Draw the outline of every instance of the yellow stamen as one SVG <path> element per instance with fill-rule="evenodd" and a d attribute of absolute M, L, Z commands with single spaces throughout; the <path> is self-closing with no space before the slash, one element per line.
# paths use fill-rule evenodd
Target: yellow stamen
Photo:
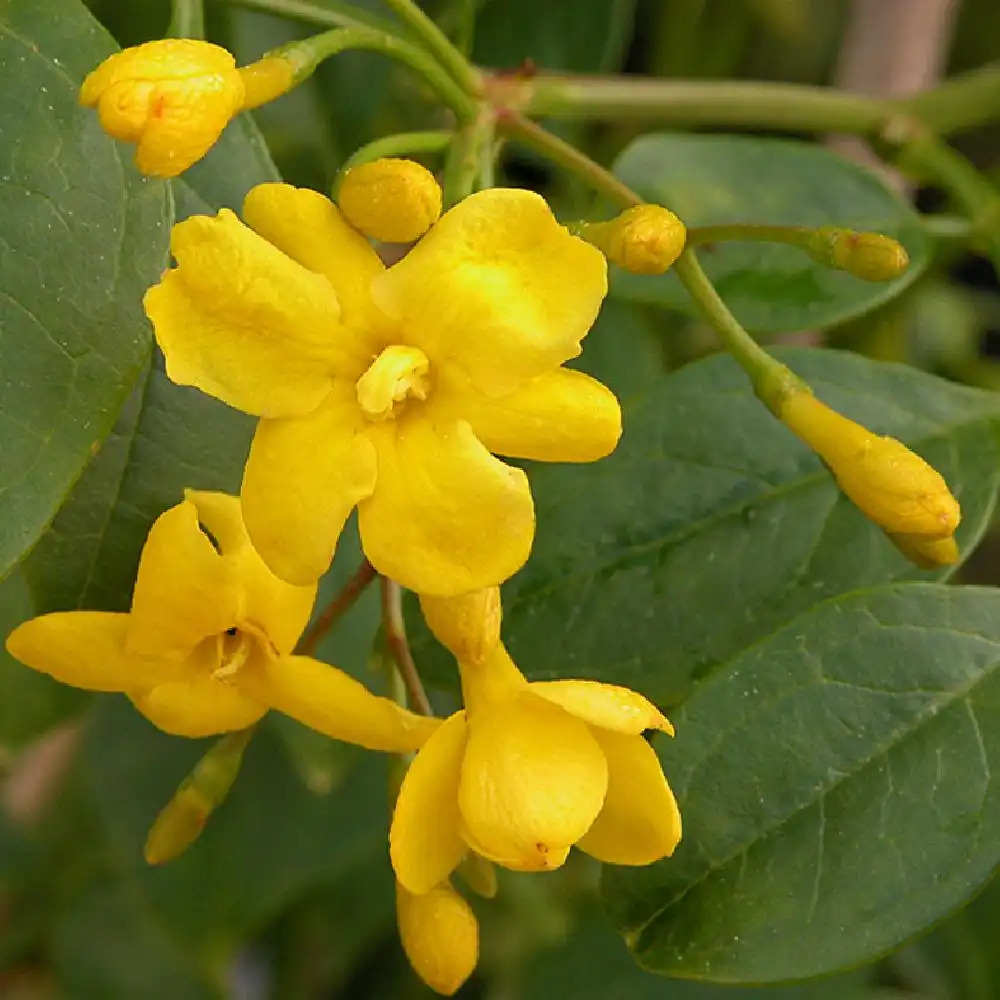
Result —
<path fill-rule="evenodd" d="M 420 400 L 426 399 L 430 389 L 429 362 L 425 354 L 417 348 L 400 345 L 393 345 L 383 350 L 356 384 L 357 399 L 362 411 L 372 420 L 384 420 L 395 416 L 396 405 L 410 397 Z"/>

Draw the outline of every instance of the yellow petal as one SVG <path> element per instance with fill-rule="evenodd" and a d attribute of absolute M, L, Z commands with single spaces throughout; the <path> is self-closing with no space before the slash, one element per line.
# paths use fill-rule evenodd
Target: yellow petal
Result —
<path fill-rule="evenodd" d="M 479 390 L 494 396 L 510 393 L 525 379 L 546 373 L 579 353 L 580 343 L 595 319 L 606 291 L 606 263 L 599 251 L 573 236 L 557 223 L 544 199 L 529 191 L 492 188 L 470 196 L 451 209 L 407 255 L 372 283 L 372 296 L 377 306 L 399 324 L 405 342 L 422 348 L 435 364 L 452 363 L 467 374 Z"/>
<path fill-rule="evenodd" d="M 333 288 L 341 305 L 343 322 L 349 327 L 351 340 L 365 337 L 363 327 L 374 319 L 369 288 L 373 279 L 384 271 L 384 266 L 369 242 L 351 227 L 334 204 L 318 192 L 279 183 L 267 183 L 256 186 L 247 194 L 243 208 L 244 217 L 249 225 L 267 240 L 301 265 L 324 276 Z M 378 351 L 373 342 L 366 345 L 370 356 Z"/>
<path fill-rule="evenodd" d="M 30 620 L 17 627 L 7 638 L 6 647 L 9 653 L 21 662 L 66 684 L 89 690 L 118 692 L 152 685 L 177 672 L 177 666 L 168 662 L 128 657 L 125 652 L 125 640 L 128 627 L 128 615 L 102 612 L 75 611 L 48 614 Z"/>
<path fill-rule="evenodd" d="M 954 536 L 931 540 L 919 535 L 905 535 L 886 531 L 886 536 L 909 560 L 922 569 L 935 569 L 945 566 L 953 565 L 959 561 L 960 553 Z"/>
<path fill-rule="evenodd" d="M 449 717 L 418 753 L 404 776 L 395 807 L 390 832 L 390 856 L 398 881 L 411 892 L 421 894 L 429 891 L 449 875 L 459 863 L 467 848 L 460 835 L 460 819 L 458 805 L 459 778 L 467 736 L 465 713 L 460 711 Z"/>
<path fill-rule="evenodd" d="M 242 594 L 241 623 L 251 623 L 263 632 L 279 652 L 285 654 L 291 651 L 308 622 L 315 599 L 316 586 L 295 586 L 280 579 L 270 571 L 252 545 L 242 519 L 240 499 L 218 492 L 186 490 L 185 497 L 196 506 L 200 522 L 217 541 L 224 556 L 235 564 L 235 571 Z"/>
<path fill-rule="evenodd" d="M 440 720 L 411 713 L 386 698 L 375 695 L 343 671 L 306 656 L 285 656 L 260 662 L 239 675 L 239 681 L 256 699 L 310 727 L 333 738 L 375 750 L 394 752 L 412 751 L 422 746 L 440 725 Z"/>
<path fill-rule="evenodd" d="M 266 712 L 266 706 L 250 697 L 241 689 L 226 680 L 220 680 L 205 672 L 196 672 L 182 679 L 161 684 L 148 691 L 129 695 L 136 708 L 157 727 L 170 734 L 194 738 L 199 738 L 244 728 L 258 720 Z"/>
<path fill-rule="evenodd" d="M 478 922 L 467 902 L 445 881 L 422 895 L 412 894 L 397 882 L 397 921 L 402 945 L 411 965 L 423 981 L 438 993 L 447 996 L 452 996 L 470 976 L 478 961 Z"/>
<path fill-rule="evenodd" d="M 126 647 L 129 654 L 178 660 L 186 659 L 202 639 L 219 634 L 236 625 L 239 617 L 241 592 L 235 565 L 219 554 L 199 525 L 197 507 L 192 503 L 185 501 L 161 515 L 152 526 L 143 549 L 134 590 Z"/>
<path fill-rule="evenodd" d="M 531 683 L 531 692 L 555 703 L 590 725 L 626 734 L 636 735 L 647 729 L 658 729 L 673 735 L 673 727 L 657 708 L 642 695 L 630 689 L 590 680 L 561 680 Z"/>
<path fill-rule="evenodd" d="M 467 381 L 453 376 L 442 383 L 439 408 L 468 421 L 479 440 L 493 453 L 510 457 L 559 462 L 591 462 L 608 455 L 615 447 L 621 434 L 621 409 L 615 395 L 599 382 L 581 372 L 561 368 L 524 382 L 511 394 L 494 399 L 484 396 Z"/>
<path fill-rule="evenodd" d="M 260 421 L 244 473 L 242 492 L 243 517 L 255 546 L 271 570 L 281 578 L 297 584 L 313 584 L 329 567 L 343 526 L 355 504 L 372 493 L 376 480 L 376 459 L 374 446 L 362 433 L 361 415 L 352 397 L 353 388 L 338 382 L 320 407 L 307 417 Z"/>
<path fill-rule="evenodd" d="M 418 413 L 373 425 L 369 431 L 378 453 L 378 477 L 374 495 L 358 504 L 363 551 L 378 571 L 420 594 L 451 596 L 495 585 L 511 576 L 526 562 L 534 534 L 534 511 L 526 475 L 492 458 L 463 421 L 438 426 Z"/>
<path fill-rule="evenodd" d="M 500 641 L 501 608 L 499 587 L 488 587 L 454 597 L 433 597 L 425 594 L 419 595 L 421 610 L 427 624 L 433 634 L 458 660 L 473 664 L 482 663 Z"/>
<path fill-rule="evenodd" d="M 670 855 L 681 838 L 681 818 L 675 799 L 663 774 L 656 753 L 642 737 L 594 729 L 594 735 L 605 754 L 608 765 L 608 788 L 604 806 L 591 828 L 577 844 L 580 848 L 603 862 L 624 865 L 646 865 Z"/>
<path fill-rule="evenodd" d="M 311 412 L 329 392 L 331 372 L 344 353 L 337 348 L 339 306 L 333 289 L 326 279 L 296 263 L 243 224 L 226 208 L 215 217 L 194 216 L 174 226 L 171 247 L 179 266 L 166 272 L 159 284 L 146 291 L 144 305 L 167 363 L 167 375 L 178 384 L 192 385 L 250 414 L 272 417 L 297 415 Z"/>
<path fill-rule="evenodd" d="M 471 718 L 459 789 L 459 802 L 465 839 L 477 852 L 499 864 L 519 870 L 543 870 L 561 865 L 570 846 L 580 839 L 600 812 L 605 796 L 608 774 L 604 753 L 586 725 L 547 700 L 525 692 Z"/>

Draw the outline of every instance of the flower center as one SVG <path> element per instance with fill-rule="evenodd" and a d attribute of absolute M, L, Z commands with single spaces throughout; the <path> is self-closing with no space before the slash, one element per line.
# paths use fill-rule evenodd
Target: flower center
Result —
<path fill-rule="evenodd" d="M 393 345 L 384 349 L 356 383 L 356 392 L 359 405 L 369 420 L 379 421 L 391 418 L 396 415 L 396 406 L 411 397 L 420 400 L 426 399 L 430 389 L 429 360 L 419 348 L 400 345 Z"/>
<path fill-rule="evenodd" d="M 234 628 L 222 634 L 217 636 L 219 657 L 217 667 L 211 672 L 216 679 L 222 679 L 232 677 L 245 665 L 251 654 L 255 641 L 252 635 Z"/>

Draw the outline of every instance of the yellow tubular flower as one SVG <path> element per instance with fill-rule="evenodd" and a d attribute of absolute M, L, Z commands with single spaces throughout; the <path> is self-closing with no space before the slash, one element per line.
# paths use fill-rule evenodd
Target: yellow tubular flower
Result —
<path fill-rule="evenodd" d="M 186 500 L 162 514 L 152 526 L 143 550 L 129 614 L 81 611 L 47 614 L 20 625 L 7 639 L 7 650 L 23 663 L 68 684 L 85 689 L 124 692 L 143 715 L 167 733 L 199 738 L 249 726 L 273 707 L 332 737 L 373 749 L 401 752 L 417 749 L 435 729 L 438 722 L 406 712 L 390 700 L 373 695 L 347 674 L 307 657 L 293 655 L 292 650 L 310 615 L 316 586 L 297 587 L 281 581 L 268 570 L 251 545 L 240 516 L 238 499 L 219 493 L 187 491 Z"/>
<path fill-rule="evenodd" d="M 203 157 L 217 140 L 231 118 L 243 108 L 247 89 L 231 54 L 219 46 L 193 39 L 164 39 L 129 48 L 110 56 L 85 78 L 80 91 L 80 103 L 87 107 L 97 106 L 102 128 L 117 139 L 137 143 L 136 166 L 144 173 L 162 177 L 174 177 Z"/>
<path fill-rule="evenodd" d="M 449 876 L 469 850 L 507 868 L 530 872 L 559 868 L 574 844 L 603 862 L 643 866 L 671 854 L 682 835 L 679 812 L 656 755 L 641 733 L 650 728 L 672 733 L 671 725 L 648 700 L 628 689 L 593 681 L 575 680 L 529 683 L 515 666 L 501 643 L 481 665 L 460 664 L 466 709 L 449 717 L 419 752 L 402 781 L 390 832 L 390 853 L 398 881 L 411 893 L 426 893 Z"/>
<path fill-rule="evenodd" d="M 410 892 L 397 882 L 397 923 L 404 950 L 413 968 L 427 985 L 440 994 L 452 996 L 469 977 L 477 964 L 479 951 L 478 922 L 467 902 L 454 889 L 446 879 L 425 893 L 418 895 Z"/>
<path fill-rule="evenodd" d="M 872 520 L 881 527 L 907 557 L 926 567 L 950 564 L 958 560 L 958 551 L 952 536 L 961 519 L 960 507 L 941 475 L 923 459 L 896 439 L 880 436 L 831 409 L 807 392 L 795 392 L 782 401 L 778 415 L 780 419 L 827 463 L 844 493 Z"/>
<path fill-rule="evenodd" d="M 451 596 L 491 586 L 511 576 L 525 562 L 534 538 L 534 511 L 526 476 L 493 455 L 548 461 L 591 462 L 611 452 L 621 435 L 619 402 L 603 384 L 561 365 L 577 354 L 606 293 L 606 265 L 600 253 L 559 226 L 543 199 L 528 191 L 493 189 L 471 196 L 445 214 L 407 256 L 388 269 L 328 198 L 283 184 L 265 184 L 250 191 L 243 209 L 251 230 L 225 209 L 216 218 L 194 217 L 175 226 L 171 245 L 177 264 L 144 299 L 170 374 L 260 418 L 242 484 L 243 515 L 254 544 L 274 573 L 295 584 L 312 583 L 326 570 L 346 519 L 356 504 L 364 553 L 379 572 L 424 595 Z"/>
<path fill-rule="evenodd" d="M 383 158 L 348 169 L 340 184 L 337 199 L 341 211 L 350 224 L 366 235 L 385 242 L 410 242 L 422 236 L 439 217 L 442 209 L 442 191 L 433 175 L 419 163 L 407 159 Z"/>

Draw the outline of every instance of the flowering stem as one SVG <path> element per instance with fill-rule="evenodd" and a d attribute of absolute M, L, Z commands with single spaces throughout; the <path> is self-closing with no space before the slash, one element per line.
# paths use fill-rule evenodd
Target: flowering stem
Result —
<path fill-rule="evenodd" d="M 416 45 L 389 33 L 365 27 L 335 28 L 299 41 L 290 43 L 268 53 L 267 56 L 285 59 L 293 66 L 295 84 L 300 83 L 311 75 L 323 60 L 346 50 L 359 49 L 375 51 L 404 63 L 421 75 L 444 103 L 452 109 L 461 121 L 469 121 L 475 118 L 478 108 L 476 101 L 463 91 L 432 57 Z"/>
<path fill-rule="evenodd" d="M 804 249 L 809 249 L 816 230 L 810 227 L 735 223 L 694 227 L 688 228 L 686 246 L 691 247 L 730 241 L 749 241 L 776 242 L 794 246 Z"/>
<path fill-rule="evenodd" d="M 366 588 L 378 575 L 368 560 L 363 560 L 358 569 L 346 584 L 332 599 L 299 640 L 295 652 L 304 655 L 312 654 L 323 637 L 332 627 L 354 604 Z"/>
<path fill-rule="evenodd" d="M 382 137 L 364 145 L 357 150 L 346 160 L 341 169 L 341 173 L 352 167 L 381 158 L 426 152 L 431 153 L 443 151 L 452 140 L 454 133 L 450 131 L 421 131 L 400 133 Z"/>
<path fill-rule="evenodd" d="M 488 186 L 481 183 L 492 171 L 494 155 L 495 119 L 493 113 L 482 107 L 477 118 L 455 134 L 450 148 L 444 176 L 443 191 L 445 208 L 450 207 L 473 192 L 479 186 Z"/>
<path fill-rule="evenodd" d="M 409 647 L 402 610 L 402 589 L 398 583 L 386 577 L 381 577 L 383 624 L 387 645 L 395 661 L 399 674 L 406 689 L 411 708 L 423 715 L 432 716 L 434 713 L 423 686 Z"/>
<path fill-rule="evenodd" d="M 167 37 L 180 38 L 203 39 L 205 35 L 203 0 L 171 0 L 171 19 L 166 33 Z"/>
<path fill-rule="evenodd" d="M 482 90 L 482 79 L 480 74 L 430 17 L 426 14 L 414 0 L 385 0 L 386 4 L 406 23 L 411 27 L 415 35 L 422 40 L 427 49 L 467 95 L 478 96 Z"/>
<path fill-rule="evenodd" d="M 358 8 L 344 0 L 323 0 L 319 2 L 312 0 L 225 0 L 230 4 L 259 10 L 301 21 L 326 27 L 366 27 L 392 34 L 396 34 L 397 26 L 387 19 Z"/>

